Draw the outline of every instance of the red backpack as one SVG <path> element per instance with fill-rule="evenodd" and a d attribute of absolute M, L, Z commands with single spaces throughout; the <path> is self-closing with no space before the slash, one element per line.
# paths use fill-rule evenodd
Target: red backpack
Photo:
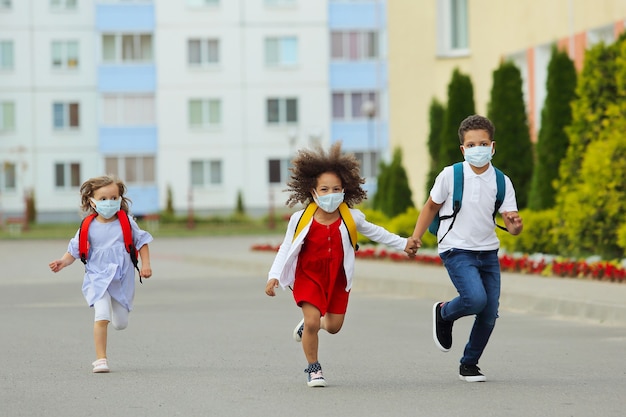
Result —
<path fill-rule="evenodd" d="M 140 284 L 142 282 L 141 275 L 138 266 L 138 253 L 133 241 L 132 229 L 126 212 L 120 209 L 117 214 L 122 229 L 125 248 L 129 254 L 135 268 L 139 273 Z M 79 251 L 80 259 L 85 265 L 87 262 L 87 258 L 89 250 L 88 231 L 90 225 L 94 218 L 97 217 L 97 213 L 93 213 L 83 219 L 80 226 L 79 233 Z"/>

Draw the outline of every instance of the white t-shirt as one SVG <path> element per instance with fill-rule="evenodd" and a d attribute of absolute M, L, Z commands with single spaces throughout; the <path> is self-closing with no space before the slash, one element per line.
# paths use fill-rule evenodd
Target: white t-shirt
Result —
<path fill-rule="evenodd" d="M 478 251 L 498 249 L 500 243 L 495 232 L 495 225 L 492 217 L 495 206 L 497 188 L 495 171 L 492 165 L 483 173 L 479 175 L 475 174 L 467 162 L 463 162 L 464 186 L 461 209 L 457 215 L 453 227 L 438 246 L 439 254 L 453 248 Z M 439 212 L 440 216 L 452 214 L 454 183 L 454 174 L 453 166 L 448 166 L 438 175 L 430 192 L 430 197 L 436 204 L 444 203 Z M 498 212 L 511 211 L 518 211 L 516 201 L 514 188 L 510 179 L 505 174 L 505 198 Z M 438 232 L 439 241 L 447 231 L 453 219 L 441 220 Z"/>

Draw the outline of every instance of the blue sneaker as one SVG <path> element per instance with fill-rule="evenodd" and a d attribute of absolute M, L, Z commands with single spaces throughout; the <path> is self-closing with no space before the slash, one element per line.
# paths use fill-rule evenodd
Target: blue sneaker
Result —
<path fill-rule="evenodd" d="M 304 327 L 304 317 L 298 324 L 295 328 L 293 332 L 293 337 L 296 342 L 301 342 L 302 338 L 302 335 Z"/>

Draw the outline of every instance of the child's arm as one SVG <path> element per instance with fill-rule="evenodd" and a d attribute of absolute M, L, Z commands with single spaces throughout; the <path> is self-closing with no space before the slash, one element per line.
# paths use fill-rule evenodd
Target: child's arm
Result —
<path fill-rule="evenodd" d="M 139 250 L 139 255 L 141 259 L 141 265 L 140 276 L 143 278 L 150 278 L 152 274 L 150 259 L 149 247 L 148 244 L 144 244 Z"/>
<path fill-rule="evenodd" d="M 279 280 L 275 278 L 271 278 L 273 279 L 269 279 L 266 285 L 265 293 L 269 296 L 275 296 L 275 289 L 278 288 L 279 284 Z"/>
<path fill-rule="evenodd" d="M 65 252 L 61 259 L 55 260 L 49 263 L 49 266 L 52 272 L 58 272 L 65 267 L 71 265 L 75 260 L 75 259 L 69 252 Z"/>
<path fill-rule="evenodd" d="M 443 204 L 437 204 L 429 197 L 426 203 L 420 213 L 417 220 L 412 236 L 416 243 L 418 249 L 420 248 L 422 243 L 421 239 Z"/>

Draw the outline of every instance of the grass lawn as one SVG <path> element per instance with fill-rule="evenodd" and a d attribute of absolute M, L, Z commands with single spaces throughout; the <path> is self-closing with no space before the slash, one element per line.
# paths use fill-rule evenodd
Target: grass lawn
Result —
<path fill-rule="evenodd" d="M 284 234 L 286 227 L 286 222 L 277 220 L 273 229 L 264 221 L 249 220 L 242 222 L 197 222 L 190 226 L 186 222 L 166 223 L 155 224 L 144 221 L 138 221 L 139 226 L 143 229 L 149 231 L 155 237 L 187 237 L 210 236 L 252 235 L 275 234 Z M 79 226 L 78 222 L 71 224 L 30 224 L 26 230 L 21 230 L 15 225 L 0 228 L 0 239 L 6 240 L 13 239 L 69 239 L 74 236 Z"/>

